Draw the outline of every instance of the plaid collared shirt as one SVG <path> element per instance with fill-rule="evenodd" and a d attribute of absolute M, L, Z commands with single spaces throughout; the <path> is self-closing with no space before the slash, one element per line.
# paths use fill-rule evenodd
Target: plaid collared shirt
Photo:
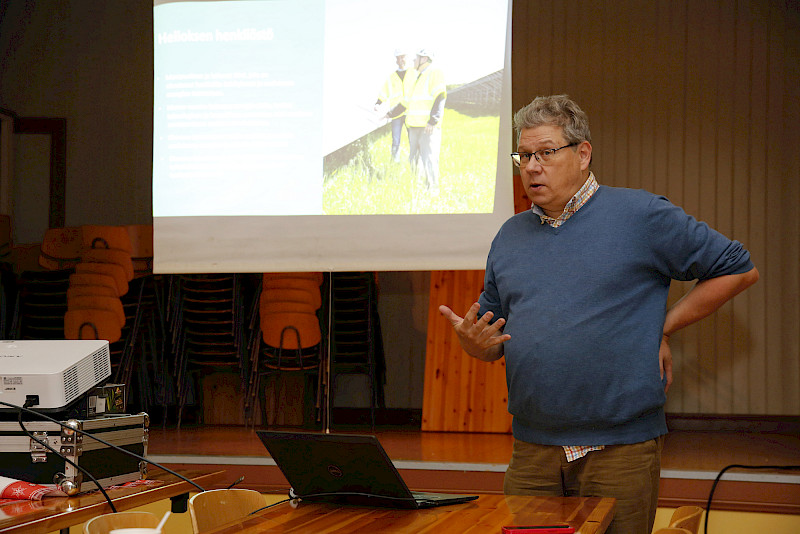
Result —
<path fill-rule="evenodd" d="M 547 223 L 554 228 L 561 226 L 585 204 L 597 190 L 599 186 L 591 170 L 589 176 L 583 185 L 570 200 L 565 206 L 564 210 L 559 216 L 554 218 L 547 215 L 539 206 L 533 205 L 532 212 L 539 216 L 541 224 Z"/>
<path fill-rule="evenodd" d="M 532 212 L 539 216 L 541 224 L 548 223 L 552 228 L 557 228 L 562 225 L 584 205 L 598 189 L 599 185 L 591 171 L 588 179 L 570 200 L 566 205 L 562 213 L 557 217 L 551 217 L 545 214 L 540 206 L 532 205 Z M 567 461 L 570 462 L 581 458 L 592 451 L 601 450 L 605 447 L 601 445 L 599 446 L 563 446 Z"/>

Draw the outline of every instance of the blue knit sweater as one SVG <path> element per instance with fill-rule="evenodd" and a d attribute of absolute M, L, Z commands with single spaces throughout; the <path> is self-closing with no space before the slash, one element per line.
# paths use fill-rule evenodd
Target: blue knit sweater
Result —
<path fill-rule="evenodd" d="M 660 376 L 658 357 L 670 280 L 693 280 L 746 272 L 753 268 L 748 252 L 737 241 L 732 241 L 663 198 L 644 191 L 601 186 L 591 199 L 559 228 L 552 228 L 529 210 L 509 219 L 495 237 L 488 257 L 484 291 L 479 299 L 482 314 L 489 310 L 508 321 L 503 331 L 512 337 L 504 345 L 510 410 L 515 438 L 528 442 L 553 445 L 606 445 L 642 442 L 666 433 L 664 384 Z"/>

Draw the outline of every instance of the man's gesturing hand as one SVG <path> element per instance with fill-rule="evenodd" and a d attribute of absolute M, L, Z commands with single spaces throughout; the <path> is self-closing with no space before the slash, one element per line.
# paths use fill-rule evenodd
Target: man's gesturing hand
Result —
<path fill-rule="evenodd" d="M 506 322 L 501 318 L 489 325 L 493 316 L 493 312 L 486 312 L 479 320 L 477 317 L 480 307 L 479 303 L 475 302 L 469 309 L 463 318 L 454 313 L 450 308 L 444 305 L 439 306 L 440 313 L 449 320 L 457 335 L 460 343 L 464 351 L 471 356 L 484 361 L 494 361 L 503 356 L 503 343 L 511 338 L 510 334 L 501 334 L 500 330 Z"/>

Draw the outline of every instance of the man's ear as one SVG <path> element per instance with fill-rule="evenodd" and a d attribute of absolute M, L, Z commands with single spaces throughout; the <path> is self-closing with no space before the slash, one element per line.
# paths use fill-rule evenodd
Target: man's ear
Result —
<path fill-rule="evenodd" d="M 587 170 L 591 162 L 592 156 L 592 148 L 591 144 L 587 141 L 583 141 L 578 147 L 578 152 L 580 156 L 581 160 L 581 170 Z"/>

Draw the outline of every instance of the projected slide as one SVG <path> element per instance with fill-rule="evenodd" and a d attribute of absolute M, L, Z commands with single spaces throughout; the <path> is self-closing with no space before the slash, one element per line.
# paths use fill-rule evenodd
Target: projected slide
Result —
<path fill-rule="evenodd" d="M 460 214 L 484 214 L 494 212 L 501 116 L 506 42 L 507 0 L 440 1 L 430 0 L 231 0 L 194 2 L 156 2 L 154 10 L 154 83 L 153 208 L 155 217 L 183 217 Z M 403 80 L 393 85 L 389 80 L 402 70 Z"/>

